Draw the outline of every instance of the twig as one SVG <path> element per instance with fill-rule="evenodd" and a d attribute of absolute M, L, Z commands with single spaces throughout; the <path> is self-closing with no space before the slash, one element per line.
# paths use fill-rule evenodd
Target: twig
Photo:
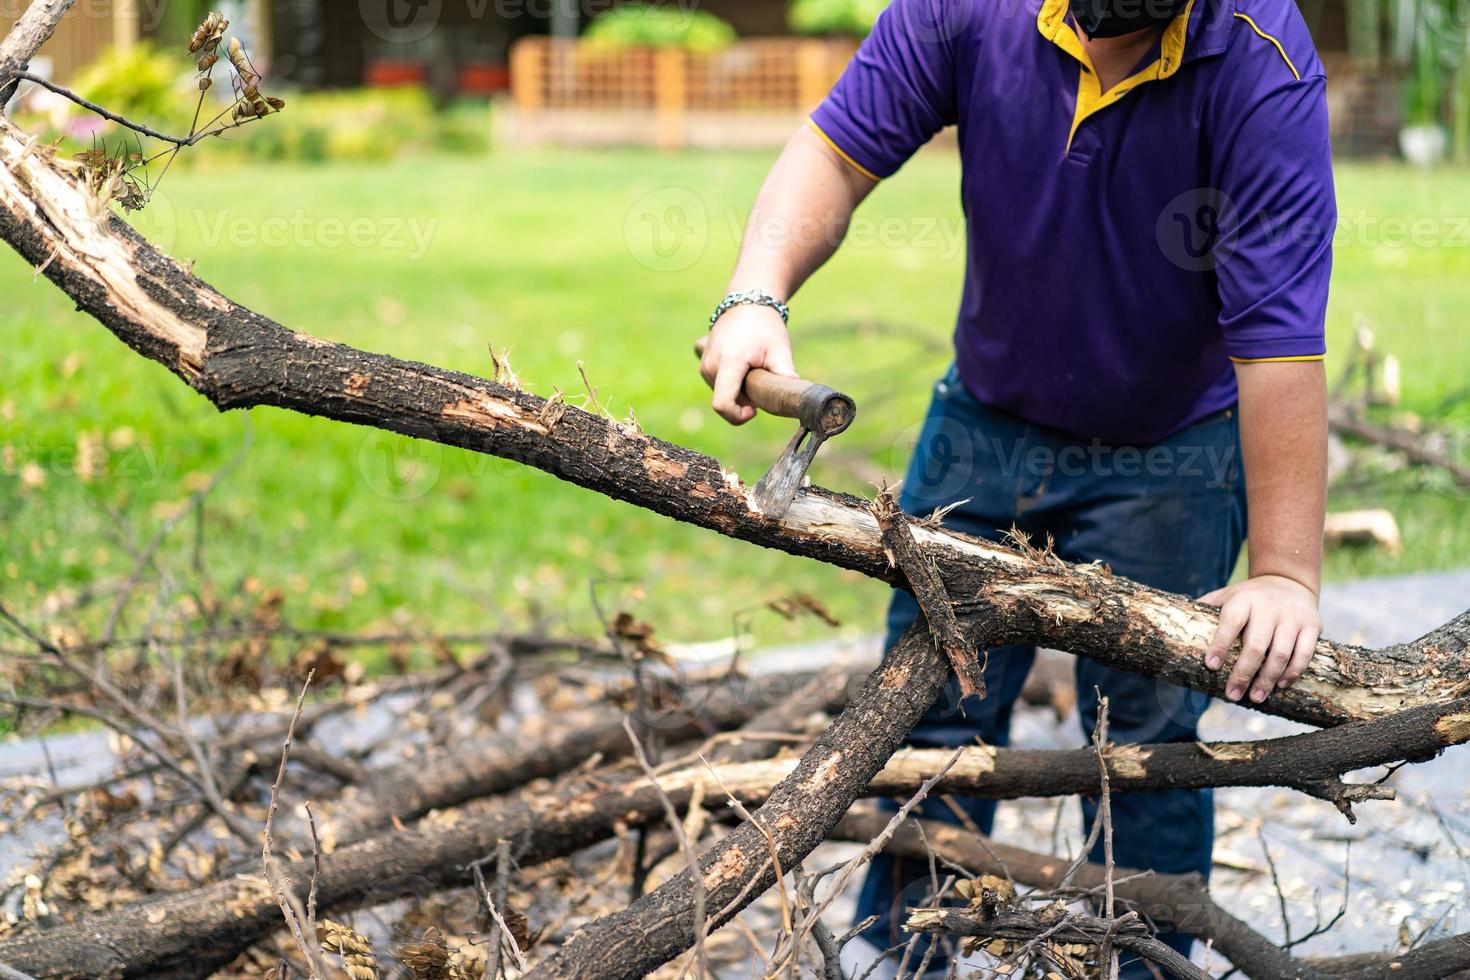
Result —
<path fill-rule="evenodd" d="M 308 801 L 303 804 L 307 816 L 312 841 L 313 871 L 310 881 L 308 899 L 306 909 L 306 931 L 308 935 L 316 936 L 316 919 L 318 888 L 321 871 L 321 848 L 316 824 L 309 800 Z"/>
<path fill-rule="evenodd" d="M 625 717 L 624 724 L 636 761 L 657 793 L 665 811 L 666 819 L 682 851 L 694 882 L 694 900 L 695 958 L 701 979 L 708 975 L 709 965 L 705 942 L 707 923 L 706 897 L 697 851 L 679 816 L 677 809 L 660 784 L 639 737 L 630 720 Z"/>
<path fill-rule="evenodd" d="M 832 931 L 820 917 L 814 915 L 810 925 L 810 932 L 822 956 L 824 980 L 844 980 L 840 963 L 840 946 Z"/>
<path fill-rule="evenodd" d="M 1290 948 L 1293 944 L 1292 929 L 1287 900 L 1279 877 L 1277 868 L 1274 858 L 1261 829 L 1257 827 L 1257 835 L 1268 867 L 1271 880 L 1276 894 L 1283 927 L 1283 948 Z"/>
<path fill-rule="evenodd" d="M 846 889 L 854 875 L 884 849 L 895 833 L 913 811 L 927 798 L 930 791 L 950 770 L 963 754 L 964 747 L 957 749 L 944 766 L 921 784 L 919 788 L 894 814 L 883 831 L 871 840 L 859 854 L 843 865 L 826 898 L 812 909 L 808 917 L 808 923 L 815 922 Z M 794 935 L 786 951 L 779 950 L 773 960 L 779 965 L 795 959 L 798 951 L 810 935 L 810 924 L 798 935 Z"/>
<path fill-rule="evenodd" d="M 497 842 L 496 855 L 496 874 L 493 896 L 487 888 L 478 865 L 474 868 L 477 885 L 487 904 L 487 913 L 507 904 L 511 858 L 509 840 L 503 838 Z M 503 949 L 503 932 L 499 919 L 493 916 L 488 930 L 489 942 L 488 960 L 485 975 L 490 980 L 498 980 L 502 971 Z M 512 936 L 510 942 L 515 942 Z"/>
<path fill-rule="evenodd" d="M 1100 778 L 1100 790 L 1097 819 L 1101 825 L 1104 849 L 1104 913 L 1106 918 L 1114 922 L 1105 939 L 1102 949 L 1102 962 L 1108 980 L 1117 980 L 1119 965 L 1112 949 L 1112 942 L 1119 921 L 1115 919 L 1114 900 L 1114 866 L 1113 833 L 1111 818 L 1109 775 L 1106 754 L 1108 739 L 1108 718 L 1109 700 L 1101 694 L 1100 688 L 1095 688 L 1098 700 L 1098 718 L 1093 735 L 1093 744 L 1097 755 Z"/>
<path fill-rule="evenodd" d="M 53 34 L 74 0 L 36 0 L 27 7 L 0 41 L 0 115 L 2 115 L 17 86 L 15 73 L 26 68 L 31 59 Z"/>
<path fill-rule="evenodd" d="M 908 921 L 908 928 L 919 932 L 942 933 L 1036 943 L 1055 937 L 1059 942 L 1098 945 L 1112 932 L 1116 944 L 1156 963 L 1172 974 L 1185 980 L 1208 980 L 1207 976 L 1180 953 L 1148 933 L 1143 923 L 1134 916 L 1125 923 L 1079 914 L 1063 914 L 1058 921 L 1052 922 L 1041 912 L 1006 910 L 987 915 L 979 909 L 930 908 L 913 910 Z"/>
<path fill-rule="evenodd" d="M 314 674 L 314 669 L 308 673 L 297 700 L 294 712 L 282 744 L 280 761 L 277 774 L 271 788 L 262 848 L 262 861 L 265 875 L 291 934 L 309 966 L 313 980 L 325 980 L 332 975 L 322 962 L 314 931 L 309 942 L 305 934 L 302 919 L 310 917 L 308 913 L 298 914 L 297 902 L 291 891 L 289 879 L 283 877 L 272 853 L 275 820 L 279 807 L 279 792 L 287 770 L 295 724 L 300 716 L 308 689 Z M 315 888 L 315 874 L 313 880 L 313 896 Z"/>
<path fill-rule="evenodd" d="M 518 969 L 524 973 L 529 968 L 526 960 L 513 933 L 506 923 L 501 913 L 493 904 L 487 902 L 487 910 L 500 933 L 505 939 L 516 961 Z"/>
<path fill-rule="evenodd" d="M 255 836 L 238 814 L 228 807 L 216 789 L 211 791 L 205 779 L 190 772 L 167 745 L 181 740 L 182 736 L 133 703 L 122 691 L 100 674 L 87 671 L 62 649 L 25 625 L 0 602 L 0 619 L 29 639 L 67 670 L 102 694 L 122 715 L 157 737 L 159 745 L 143 739 L 106 711 L 77 704 L 56 704 L 38 699 L 0 694 L 0 703 L 51 707 L 91 718 L 129 739 L 199 792 L 216 814 L 241 841 L 253 845 Z"/>
<path fill-rule="evenodd" d="M 936 568 L 913 535 L 908 518 L 901 513 L 891 491 L 884 489 L 873 503 L 872 510 L 881 530 L 881 541 L 892 563 L 905 576 L 926 619 L 933 642 L 946 654 L 959 682 L 963 696 L 985 696 L 984 671 L 989 655 L 978 656 L 971 640 L 960 626 L 944 583 Z"/>
<path fill-rule="evenodd" d="M 119 124 L 139 134 L 181 147 L 192 145 L 196 140 L 191 137 L 179 137 L 160 132 L 144 124 L 133 121 L 81 96 L 75 92 L 35 74 L 27 72 L 19 72 L 14 75 L 15 79 L 29 82 L 51 91 L 108 120 Z"/>

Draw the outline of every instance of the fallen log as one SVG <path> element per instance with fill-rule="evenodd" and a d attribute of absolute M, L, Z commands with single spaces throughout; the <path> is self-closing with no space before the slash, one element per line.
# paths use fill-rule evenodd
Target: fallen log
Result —
<path fill-rule="evenodd" d="M 334 851 L 324 858 L 319 898 L 323 910 L 369 901 L 382 880 L 411 879 L 429 889 L 469 883 L 468 864 L 492 852 L 500 839 L 511 841 L 523 866 L 560 856 L 611 835 L 619 823 L 634 826 L 661 821 L 664 811 L 659 791 L 637 770 L 607 768 L 547 789 L 496 800 L 482 813 L 424 822 L 402 833 L 388 832 Z M 116 969 L 121 976 L 205 976 L 281 925 L 278 910 L 262 878 L 255 874 L 0 942 L 0 960 L 37 977 L 93 975 Z M 1396 761 L 1409 749 L 1418 757 L 1470 739 L 1470 699 L 1447 706 L 1426 706 L 1394 717 L 1260 742 L 1111 747 L 1108 754 L 1110 781 L 1115 792 L 1189 785 L 1309 785 L 1329 782 L 1337 772 Z M 1100 778 L 1093 750 L 1055 751 L 975 748 L 962 754 L 933 791 L 1003 798 L 1098 792 Z M 792 757 L 682 768 L 659 775 L 659 787 L 681 809 L 696 795 L 710 807 L 727 792 L 748 806 L 763 802 L 798 773 L 801 760 Z M 907 795 L 950 762 L 950 750 L 907 750 L 896 753 L 861 792 L 871 795 Z M 577 975 L 620 976 L 622 959 L 611 953 L 597 968 Z M 736 877 L 728 887 L 752 901 L 759 893 Z M 286 870 L 297 881 L 309 879 L 309 860 Z M 915 642 L 921 655 L 941 660 L 920 632 Z M 774 834 L 787 837 L 795 824 L 772 825 Z M 735 857 L 709 870 L 729 874 Z M 845 819 L 838 834 L 860 826 Z M 709 908 L 739 911 L 727 901 Z"/>
<path fill-rule="evenodd" d="M 1402 454 L 1410 463 L 1444 470 L 1459 486 L 1470 487 L 1470 467 L 1454 455 L 1435 446 L 1432 441 L 1419 433 L 1373 423 L 1354 413 L 1347 405 L 1335 404 L 1330 408 L 1329 419 L 1331 431 L 1384 447 Z"/>
<path fill-rule="evenodd" d="M 362 786 L 349 788 L 336 810 L 341 816 L 332 822 L 331 832 L 338 843 L 358 840 L 396 820 L 408 823 L 434 810 L 505 792 L 540 778 L 553 778 L 596 756 L 613 760 L 629 753 L 623 710 L 607 704 L 558 715 L 508 733 L 461 742 L 369 771 Z M 740 678 L 690 692 L 691 704 L 662 711 L 656 721 L 659 737 L 673 743 L 701 738 L 753 722 L 755 732 L 775 731 L 789 716 L 842 707 L 847 701 L 849 676 L 845 671 L 839 675 L 793 674 L 756 679 Z M 755 748 L 767 748 L 757 740 Z"/>
<path fill-rule="evenodd" d="M 0 119 L 0 237 L 135 351 L 167 367 L 221 410 L 267 405 L 383 429 L 525 463 L 580 486 L 728 536 L 849 568 L 903 587 L 907 578 L 890 565 L 868 502 L 816 489 L 801 493 L 785 517 L 773 521 L 751 507 L 746 486 L 716 460 L 652 437 L 637 428 L 493 381 L 362 351 L 293 332 L 232 302 L 142 239 L 78 182 L 48 148 Z M 1038 643 L 1090 657 L 1108 665 L 1220 695 L 1229 672 L 1205 669 L 1202 656 L 1218 622 L 1214 608 L 1113 577 L 1103 565 L 1072 566 L 1031 548 L 1024 551 L 909 521 L 915 542 L 934 565 L 962 626 L 971 631 L 982 612 L 993 643 Z M 1470 616 L 1468 612 L 1415 642 L 1374 650 L 1322 641 L 1304 678 L 1252 708 L 1321 726 L 1457 697 L 1470 683 Z"/>
<path fill-rule="evenodd" d="M 496 800 L 483 813 L 442 821 L 424 821 L 403 832 L 383 833 L 326 855 L 317 887 L 317 905 L 325 910 L 363 902 L 386 880 L 408 878 L 430 890 L 471 881 L 470 864 L 494 853 L 499 840 L 510 840 L 517 862 L 526 865 L 563 855 L 611 835 L 618 825 L 634 826 L 664 818 L 664 792 L 635 769 L 601 771 L 553 788 Z M 0 942 L 0 961 L 33 976 L 204 977 L 280 925 L 279 910 L 262 874 L 252 874 Z M 769 775 L 744 789 L 749 803 L 768 800 L 761 810 L 781 835 L 793 838 L 787 849 L 812 849 L 906 735 L 905 719 L 917 718 L 938 694 L 944 675 L 922 628 L 911 631 L 867 679 L 862 691 L 790 775 L 773 787 Z M 767 855 L 765 838 L 747 825 L 730 834 L 710 854 L 725 854 L 706 878 L 711 909 L 724 909 L 745 887 L 748 871 Z M 848 751 L 835 745 L 858 729 L 882 731 L 884 717 L 897 719 L 886 742 L 864 739 L 858 748 Z M 693 918 L 667 923 L 671 933 L 644 955 L 667 958 L 666 947 L 692 929 Z M 612 953 L 602 977 L 639 975 L 638 967 Z M 311 880 L 311 860 L 282 866 L 282 876 L 297 881 Z M 740 847 L 753 834 L 760 839 L 759 859 Z M 691 779 L 676 800 L 687 805 Z M 795 832 L 816 827 L 816 841 Z M 651 895 L 666 894 L 667 884 Z"/>
<path fill-rule="evenodd" d="M 1345 545 L 1375 545 L 1396 556 L 1402 553 L 1402 537 L 1397 521 L 1392 512 L 1384 508 L 1327 513 L 1324 526 L 1324 544 L 1329 547 Z"/>
<path fill-rule="evenodd" d="M 1215 902 L 1199 874 L 1148 874 L 1132 869 L 1113 869 L 1115 901 L 1136 908 L 1155 922 L 1190 933 L 1249 977 L 1269 977 L 1275 980 L 1320 980 L 1325 977 L 1351 977 L 1355 980 L 1439 980 L 1470 969 L 1470 934 L 1447 938 L 1401 954 L 1365 954 L 1321 960 L 1295 958 Z M 899 828 L 886 848 L 892 853 L 924 860 L 933 852 L 977 875 L 991 874 L 1010 878 L 1017 883 L 1044 890 L 1059 888 L 1071 866 L 1070 861 L 996 842 L 954 825 L 913 819 Z M 833 839 L 866 843 L 884 828 L 891 815 L 868 811 L 854 811 L 845 816 L 832 832 Z M 1083 864 L 1070 881 L 1077 894 L 1099 894 L 1105 884 L 1106 868 L 1097 864 Z"/>

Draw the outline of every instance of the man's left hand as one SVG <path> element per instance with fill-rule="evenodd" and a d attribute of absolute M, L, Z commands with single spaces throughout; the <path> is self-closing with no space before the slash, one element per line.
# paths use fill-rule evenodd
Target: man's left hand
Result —
<path fill-rule="evenodd" d="M 1235 639 L 1241 637 L 1241 651 L 1227 682 L 1226 695 L 1231 701 L 1240 701 L 1249 686 L 1251 701 L 1262 703 L 1274 687 L 1286 688 L 1301 677 L 1311 661 L 1322 627 L 1316 594 L 1306 586 L 1286 576 L 1263 574 L 1201 597 L 1202 602 L 1221 607 L 1218 628 L 1204 656 L 1207 668 L 1218 670 Z"/>

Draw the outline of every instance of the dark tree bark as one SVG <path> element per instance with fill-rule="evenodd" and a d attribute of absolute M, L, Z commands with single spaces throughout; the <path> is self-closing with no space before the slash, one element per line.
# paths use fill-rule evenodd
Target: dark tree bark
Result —
<path fill-rule="evenodd" d="M 338 842 L 356 841 L 397 819 L 406 823 L 431 811 L 510 791 L 539 778 L 553 778 L 596 756 L 613 760 L 631 751 L 624 726 L 625 712 L 613 706 L 599 706 L 561 715 L 534 734 L 523 730 L 455 744 L 369 771 L 361 786 L 349 789 L 336 810 L 341 815 L 331 827 Z M 690 689 L 686 705 L 660 711 L 652 721 L 662 740 L 683 743 L 748 724 L 754 733 L 778 730 L 793 714 L 841 708 L 847 700 L 851 676 L 844 672 L 830 675 L 786 674 L 757 679 L 737 678 L 726 683 Z M 756 738 L 747 744 L 763 751 L 768 745 Z"/>

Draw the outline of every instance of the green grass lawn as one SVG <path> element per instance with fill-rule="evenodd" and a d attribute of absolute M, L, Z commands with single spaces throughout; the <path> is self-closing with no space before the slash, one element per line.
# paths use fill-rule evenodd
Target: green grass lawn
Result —
<path fill-rule="evenodd" d="M 817 595 L 854 630 L 879 624 L 885 589 L 847 573 L 732 542 L 595 496 L 516 465 L 267 408 L 222 416 L 161 368 L 136 357 L 7 251 L 0 267 L 0 593 L 39 622 L 45 597 L 86 583 L 117 581 L 130 564 L 121 541 L 144 539 L 199 483 L 233 456 L 253 429 L 251 450 L 210 500 L 203 555 L 222 583 L 247 575 L 286 591 L 288 613 L 298 624 L 362 629 L 402 620 L 454 629 L 488 628 L 544 616 L 584 628 L 592 622 L 591 587 L 609 607 L 629 600 L 670 639 L 699 640 L 729 635 L 733 617 L 797 589 Z M 489 344 L 506 351 L 528 390 L 582 392 L 578 361 L 613 415 L 634 411 L 646 430 L 721 457 L 753 480 L 785 443 L 790 423 L 765 420 L 735 432 L 710 415 L 690 349 L 727 280 L 744 214 L 771 156 L 506 151 L 486 160 L 436 159 L 357 167 L 278 167 L 173 173 L 142 225 L 233 298 L 305 333 L 470 372 L 490 372 Z M 858 235 L 794 304 L 799 362 L 869 406 L 838 455 L 818 461 L 818 481 L 863 494 L 875 472 L 899 475 L 933 377 L 942 367 L 963 264 L 957 167 L 945 152 L 922 155 L 867 203 Z M 1406 409 L 1470 411 L 1461 389 L 1470 357 L 1470 234 L 1454 225 L 1470 196 L 1470 173 L 1352 165 L 1339 172 L 1341 208 L 1353 221 L 1340 244 L 1330 330 L 1339 350 L 1359 314 L 1404 364 Z M 1405 531 L 1406 554 L 1339 553 L 1329 559 L 1334 578 L 1470 563 L 1463 498 L 1399 473 L 1334 500 L 1336 508 L 1382 502 L 1396 509 Z M 915 324 L 930 340 L 835 334 L 823 326 L 867 320 Z M 159 564 L 187 577 L 197 534 L 188 524 L 172 538 Z M 812 630 L 757 616 L 767 640 Z M 1428 220 L 1439 232 L 1397 235 L 1388 219 Z"/>

